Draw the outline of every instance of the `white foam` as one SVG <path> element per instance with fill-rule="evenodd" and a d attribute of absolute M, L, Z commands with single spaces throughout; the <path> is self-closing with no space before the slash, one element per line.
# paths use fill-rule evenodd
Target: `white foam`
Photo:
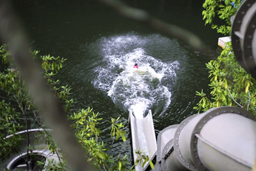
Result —
<path fill-rule="evenodd" d="M 103 59 L 107 65 L 96 68 L 97 77 L 94 81 L 94 86 L 106 92 L 112 99 L 114 103 L 126 110 L 132 110 L 137 118 L 142 118 L 146 111 L 154 105 L 160 103 L 163 108 L 163 112 L 167 109 L 171 101 L 171 94 L 170 90 L 171 88 L 161 82 L 163 79 L 170 81 L 176 76 L 175 70 L 178 69 L 179 63 L 176 61 L 169 63 L 165 63 L 160 60 L 146 54 L 146 53 L 142 46 L 146 43 L 145 39 L 133 35 L 133 36 L 123 36 L 112 37 L 108 39 L 104 39 L 102 43 Z M 134 63 L 137 63 L 139 68 L 133 68 Z M 135 47 L 139 45 L 140 49 Z"/>

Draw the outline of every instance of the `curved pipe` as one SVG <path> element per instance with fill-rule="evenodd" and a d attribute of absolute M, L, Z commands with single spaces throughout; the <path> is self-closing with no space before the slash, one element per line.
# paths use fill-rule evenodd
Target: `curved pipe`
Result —
<path fill-rule="evenodd" d="M 59 160 L 57 154 L 52 154 L 50 150 L 33 150 L 33 155 L 35 155 L 42 156 L 46 158 L 45 163 L 44 168 L 42 171 L 46 171 L 47 169 L 45 167 L 49 165 L 49 161 L 54 160 L 56 164 L 57 162 L 58 164 Z M 14 158 L 8 163 L 7 168 L 8 169 L 10 170 L 15 169 L 14 166 L 18 160 L 25 158 L 27 155 L 27 152 L 23 152 L 25 153 L 23 153 L 19 155 Z M 30 155 L 31 153 L 32 152 L 28 152 Z"/>
<path fill-rule="evenodd" d="M 181 170 L 214 170 L 237 171 L 250 171 L 253 166 L 254 161 L 256 157 L 255 150 L 256 152 L 256 137 L 255 133 L 256 127 L 255 117 L 247 111 L 237 107 L 221 107 L 219 108 L 213 108 L 202 114 L 192 116 L 184 120 L 178 127 L 174 136 L 168 138 L 170 141 L 162 149 L 166 150 L 167 146 L 169 150 L 173 149 L 169 156 L 161 156 L 166 159 L 162 161 L 162 170 L 180 171 Z M 166 154 L 166 152 L 161 152 L 160 154 Z"/>
<path fill-rule="evenodd" d="M 256 47 L 255 49 L 256 43 L 256 1 L 254 0 L 245 0 L 237 12 L 232 22 L 232 28 L 231 37 L 232 45 L 234 52 L 236 58 L 240 65 L 256 79 Z"/>

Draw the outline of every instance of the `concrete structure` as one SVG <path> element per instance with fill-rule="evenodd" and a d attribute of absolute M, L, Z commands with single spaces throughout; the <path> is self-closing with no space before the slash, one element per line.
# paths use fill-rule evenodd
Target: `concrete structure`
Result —
<path fill-rule="evenodd" d="M 230 37 L 226 36 L 228 37 L 222 37 L 218 38 L 218 46 L 221 46 L 219 47 L 224 48 L 226 44 L 226 43 L 231 42 L 231 41 Z"/>

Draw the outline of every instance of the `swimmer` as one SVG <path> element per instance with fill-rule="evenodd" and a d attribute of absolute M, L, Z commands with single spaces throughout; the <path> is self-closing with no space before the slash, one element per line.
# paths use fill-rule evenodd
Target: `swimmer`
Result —
<path fill-rule="evenodd" d="M 137 68 L 138 70 L 138 64 L 136 62 L 133 67 L 133 68 Z"/>

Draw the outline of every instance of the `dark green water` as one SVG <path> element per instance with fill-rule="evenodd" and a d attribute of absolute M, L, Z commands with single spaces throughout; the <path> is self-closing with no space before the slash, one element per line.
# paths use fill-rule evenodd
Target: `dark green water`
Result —
<path fill-rule="evenodd" d="M 51 1 L 37 0 L 15 0 L 13 4 L 31 39 L 31 45 L 42 54 L 49 54 L 62 57 L 67 58 L 64 68 L 58 76 L 61 81 L 65 84 L 69 84 L 72 88 L 72 96 L 77 101 L 76 108 L 83 108 L 92 107 L 104 120 L 99 126 L 103 131 L 102 136 L 102 140 L 111 144 L 111 148 L 110 152 L 114 154 L 123 153 L 131 157 L 131 150 L 129 128 L 127 123 L 128 111 L 123 109 L 123 105 L 115 104 L 112 99 L 108 96 L 107 92 L 96 87 L 94 83 L 97 78 L 98 74 L 94 69 L 103 67 L 107 68 L 107 64 L 104 60 L 106 56 L 106 51 L 115 56 L 119 50 L 121 55 L 128 54 L 138 48 L 142 49 L 147 56 L 150 56 L 164 64 L 168 64 L 176 61 L 179 63 L 178 68 L 174 70 L 176 77 L 171 77 L 166 79 L 164 84 L 168 89 L 171 94 L 170 103 L 166 111 L 162 115 L 163 105 L 153 106 L 152 111 L 156 133 L 170 125 L 179 123 L 188 116 L 197 112 L 192 109 L 200 99 L 194 93 L 203 89 L 209 93 L 208 85 L 209 83 L 208 72 L 204 64 L 218 55 L 216 54 L 203 54 L 190 48 L 186 43 L 171 37 L 167 37 L 157 31 L 147 27 L 142 24 L 129 20 L 120 16 L 110 8 L 91 0 L 78 0 L 74 1 L 60 0 Z M 202 9 L 202 0 L 133 0 L 127 2 L 132 6 L 146 10 L 151 14 L 165 21 L 179 26 L 193 32 L 201 38 L 206 46 L 215 51 L 217 47 L 217 43 L 218 35 L 208 27 L 204 26 L 201 15 Z M 112 117 L 120 117 L 126 125 L 125 129 L 128 133 L 127 141 L 124 143 L 120 142 L 116 142 L 112 144 L 112 140 L 107 136 L 109 125 L 107 121 Z M 111 44 L 112 41 L 116 41 L 119 37 L 121 43 Z M 122 71 L 114 73 L 118 75 Z"/>

